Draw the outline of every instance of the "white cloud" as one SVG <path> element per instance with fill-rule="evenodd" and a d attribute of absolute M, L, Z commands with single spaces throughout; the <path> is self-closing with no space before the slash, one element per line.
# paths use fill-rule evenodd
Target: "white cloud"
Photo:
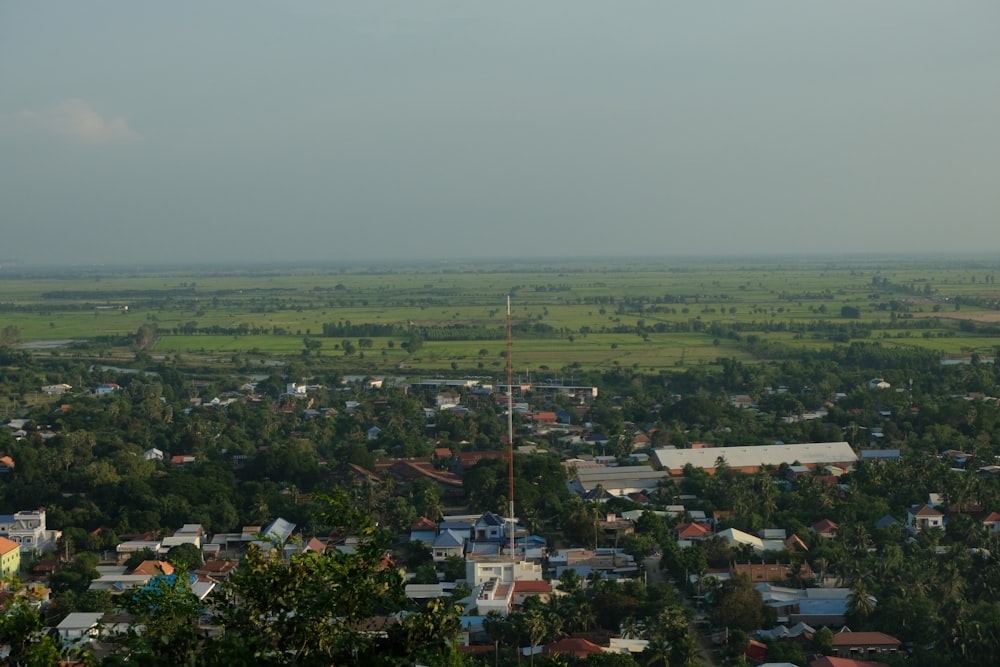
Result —
<path fill-rule="evenodd" d="M 83 143 L 95 144 L 100 143 L 125 142 L 137 140 L 141 137 L 129 127 L 127 119 L 122 116 L 107 118 L 101 116 L 88 101 L 78 98 L 70 98 L 61 101 L 46 109 L 39 111 L 23 110 L 15 115 L 16 125 L 22 130 L 54 135 Z"/>

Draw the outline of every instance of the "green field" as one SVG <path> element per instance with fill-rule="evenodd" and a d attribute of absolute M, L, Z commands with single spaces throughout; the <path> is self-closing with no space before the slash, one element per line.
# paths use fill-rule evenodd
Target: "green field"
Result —
<path fill-rule="evenodd" d="M 0 277 L 0 313 L 7 337 L 22 343 L 65 340 L 88 341 L 70 348 L 37 349 L 35 353 L 126 358 L 138 351 L 216 364 L 303 357 L 309 339 L 311 363 L 378 372 L 408 369 L 496 374 L 504 370 L 505 299 L 511 293 L 516 368 L 519 372 L 628 367 L 649 373 L 714 362 L 719 357 L 767 360 L 769 344 L 809 350 L 862 340 L 932 349 L 946 355 L 994 354 L 1000 313 L 1000 290 L 992 281 L 999 262 L 896 259 L 880 260 L 757 260 L 714 262 L 566 263 L 536 266 L 471 265 L 330 269 L 127 272 L 109 271 Z M 145 325 L 156 329 L 155 341 L 137 347 L 136 332 Z M 408 350 L 403 347 L 415 336 L 421 340 Z"/>

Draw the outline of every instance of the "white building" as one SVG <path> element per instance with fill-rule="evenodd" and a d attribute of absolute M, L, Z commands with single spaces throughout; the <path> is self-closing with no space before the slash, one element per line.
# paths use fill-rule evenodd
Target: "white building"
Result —
<path fill-rule="evenodd" d="M 654 451 L 655 467 L 669 471 L 673 475 L 681 475 L 685 466 L 689 464 L 696 468 L 702 468 L 713 473 L 718 460 L 724 460 L 730 469 L 740 472 L 753 472 L 765 465 L 779 467 L 782 463 L 791 464 L 797 462 L 806 467 L 826 466 L 851 467 L 859 458 L 847 441 L 835 442 L 774 445 L 739 446 L 693 449 L 675 449 L 661 448 Z"/>
<path fill-rule="evenodd" d="M 286 395 L 297 397 L 305 397 L 307 394 L 307 385 L 294 383 L 286 383 Z"/>
<path fill-rule="evenodd" d="M 543 573 L 541 564 L 525 561 L 512 562 L 509 556 L 499 556 L 497 557 L 466 561 L 466 582 L 472 587 L 476 587 L 492 579 L 509 582 L 513 580 L 522 581 L 539 581 L 543 579 Z M 511 574 L 513 570 L 513 578 Z"/>
<path fill-rule="evenodd" d="M 644 492 L 649 492 L 657 488 L 662 481 L 669 477 L 669 472 L 665 470 L 655 470 L 646 465 L 626 466 L 611 466 L 589 465 L 575 467 L 575 479 L 569 483 L 570 489 L 581 494 L 591 493 L 599 487 L 614 496 L 624 496 L 631 493 Z"/>
<path fill-rule="evenodd" d="M 773 539 L 763 539 L 754 535 L 732 528 L 721 531 L 717 535 L 718 537 L 733 545 L 749 545 L 756 553 L 762 553 L 766 551 L 771 551 L 776 552 L 785 550 L 786 547 L 783 540 Z"/>
<path fill-rule="evenodd" d="M 54 548 L 57 541 L 61 535 L 61 531 L 47 530 L 46 525 L 46 510 L 42 508 L 37 510 L 19 511 L 12 515 L 0 515 L 0 535 L 4 536 L 21 546 L 22 552 L 37 552 Z"/>
<path fill-rule="evenodd" d="M 486 615 L 493 611 L 505 616 L 509 613 L 513 599 L 514 587 L 512 583 L 500 581 L 494 578 L 483 583 L 475 593 L 475 604 L 480 615 Z"/>
<path fill-rule="evenodd" d="M 72 612 L 56 627 L 59 637 L 65 642 L 73 642 L 78 643 L 91 641 L 96 638 L 101 618 L 105 615 L 101 612 L 94 613 L 84 612 Z"/>
<path fill-rule="evenodd" d="M 944 514 L 928 504 L 924 504 L 919 506 L 909 509 L 907 515 L 907 527 L 913 535 L 923 530 L 935 528 L 944 529 Z"/>
<path fill-rule="evenodd" d="M 159 554 L 165 554 L 174 546 L 182 544 L 191 544 L 200 549 L 202 548 L 202 542 L 204 538 L 204 527 L 200 524 L 185 524 L 171 536 L 163 538 L 160 546 L 157 551 Z"/>

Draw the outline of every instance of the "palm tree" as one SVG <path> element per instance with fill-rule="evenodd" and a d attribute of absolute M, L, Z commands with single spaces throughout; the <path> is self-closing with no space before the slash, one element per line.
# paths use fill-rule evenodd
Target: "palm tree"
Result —
<path fill-rule="evenodd" d="M 846 549 L 853 557 L 856 560 L 863 558 L 868 552 L 873 543 L 870 535 L 864 525 L 857 523 L 846 527 L 841 533 L 841 537 Z"/>
<path fill-rule="evenodd" d="M 582 594 L 567 600 L 566 605 L 561 605 L 557 612 L 563 620 L 563 627 L 571 632 L 581 631 L 585 632 L 591 629 L 595 626 L 597 619 L 592 605 Z"/>
<path fill-rule="evenodd" d="M 873 614 L 875 609 L 875 600 L 870 594 L 867 584 L 864 577 L 857 577 L 852 585 L 849 597 L 849 604 L 848 608 L 851 615 L 863 622 Z"/>
<path fill-rule="evenodd" d="M 642 626 L 634 616 L 627 616 L 622 622 L 620 629 L 621 635 L 623 638 L 630 639 L 634 639 L 638 637 L 642 631 Z"/>
<path fill-rule="evenodd" d="M 495 645 L 495 667 L 498 662 L 498 658 L 499 644 L 504 638 L 507 633 L 507 620 L 495 611 L 491 611 L 483 620 L 483 629 Z"/>
<path fill-rule="evenodd" d="M 531 647 L 531 664 L 534 665 L 535 650 L 538 645 L 546 639 L 549 631 L 548 620 L 543 612 L 537 608 L 533 608 L 523 614 L 524 628 Z"/>
<path fill-rule="evenodd" d="M 665 637 L 647 638 L 647 645 L 642 654 L 645 659 L 643 664 L 647 667 L 670 667 L 671 648 L 671 643 Z"/>

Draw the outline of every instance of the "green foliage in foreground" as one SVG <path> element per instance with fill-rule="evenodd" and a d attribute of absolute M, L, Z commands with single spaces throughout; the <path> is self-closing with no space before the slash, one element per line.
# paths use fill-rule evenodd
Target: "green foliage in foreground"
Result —
<path fill-rule="evenodd" d="M 445 666 L 464 664 L 456 648 L 459 608 L 444 601 L 434 601 L 421 610 L 411 609 L 404 594 L 404 576 L 387 557 L 387 536 L 375 528 L 373 521 L 350 505 L 344 493 L 326 499 L 328 515 L 360 538 L 354 554 L 335 550 L 294 554 L 289 560 L 282 559 L 280 548 L 262 549 L 252 546 L 238 569 L 212 601 L 212 624 L 222 629 L 216 637 L 197 629 L 204 608 L 191 591 L 191 581 L 181 566 L 174 575 L 156 577 L 147 586 L 123 595 L 123 609 L 133 617 L 132 629 L 124 633 L 107 632 L 103 639 L 114 650 L 100 665 L 140 664 L 153 666 L 206 665 L 349 665 L 400 666 L 418 664 Z M 16 656 L 24 656 L 22 664 L 45 664 L 35 657 L 51 655 L 59 647 L 39 635 L 41 620 L 36 613 L 22 609 L 0 621 L 0 640 L 11 641 Z M 81 656 L 90 664 L 99 663 L 85 653 Z"/>

